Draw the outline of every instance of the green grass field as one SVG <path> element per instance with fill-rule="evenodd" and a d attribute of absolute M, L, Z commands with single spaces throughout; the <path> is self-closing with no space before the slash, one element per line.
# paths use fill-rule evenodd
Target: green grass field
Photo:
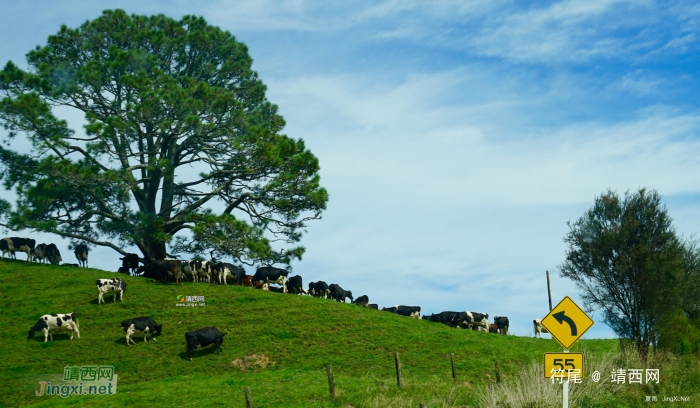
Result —
<path fill-rule="evenodd" d="M 243 387 L 250 387 L 254 406 L 325 406 L 344 407 L 397 406 L 478 406 L 479 392 L 495 382 L 494 361 L 499 359 L 503 381 L 514 380 L 531 361 L 541 361 L 543 352 L 562 350 L 554 340 L 499 335 L 455 329 L 442 325 L 321 299 L 265 292 L 248 288 L 198 283 L 162 285 L 149 279 L 119 275 L 129 284 L 123 302 L 112 303 L 112 295 L 105 296 L 106 304 L 98 305 L 95 279 L 118 277 L 114 274 L 100 270 L 32 264 L 8 260 L 0 261 L 0 294 L 2 299 L 0 349 L 0 406 L 176 407 L 245 406 Z M 113 365 L 119 378 L 117 393 L 109 396 L 34 396 L 43 376 L 62 374 L 65 366 Z M 27 332 L 42 314 L 77 312 L 82 338 L 69 341 L 70 334 L 57 334 L 45 344 L 41 332 L 27 341 Z M 211 346 L 196 350 L 193 361 L 185 360 L 185 332 L 212 325 L 227 333 L 219 357 Z M 124 319 L 149 315 L 165 327 L 157 341 L 143 342 L 143 337 L 135 336 L 136 345 L 126 346 L 120 323 Z M 617 340 L 584 340 L 575 345 L 572 351 L 584 350 L 591 355 L 614 353 L 619 349 Z M 205 307 L 176 307 L 177 295 L 205 296 Z M 333 365 L 338 398 L 330 403 L 326 366 Z M 405 385 L 397 387 L 393 353 L 399 352 Z M 454 353 L 458 378 L 456 385 L 451 376 L 449 353 Z"/>

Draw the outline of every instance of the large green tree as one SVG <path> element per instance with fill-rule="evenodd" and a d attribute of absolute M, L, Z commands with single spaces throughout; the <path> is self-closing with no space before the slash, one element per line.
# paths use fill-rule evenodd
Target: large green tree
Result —
<path fill-rule="evenodd" d="M 107 10 L 98 18 L 73 29 L 63 26 L 46 44 L 27 53 L 28 71 L 8 62 L 0 74 L 0 121 L 7 131 L 4 147 L 0 147 L 0 176 L 7 190 L 14 188 L 18 197 L 14 207 L 0 201 L 2 225 L 13 230 L 34 229 L 113 248 L 122 254 L 124 245 L 137 245 L 146 260 L 162 259 L 168 251 L 212 254 L 232 257 L 247 263 L 287 263 L 302 256 L 304 248 L 297 244 L 309 220 L 320 218 L 329 196 L 319 184 L 319 162 L 303 143 L 280 133 L 285 124 L 276 107 L 265 98 L 266 87 L 253 69 L 247 47 L 227 32 L 207 24 L 204 19 L 187 15 L 178 22 L 162 15 L 152 16 L 127 15 L 123 10 Z M 85 118 L 84 135 L 76 132 L 58 117 L 74 111 Z M 20 137 L 31 142 L 31 151 L 25 154 L 11 149 Z"/>
<path fill-rule="evenodd" d="M 649 346 L 658 344 L 663 319 L 680 311 L 689 314 L 697 307 L 697 299 L 693 299 L 698 275 L 698 250 L 693 241 L 684 242 L 677 236 L 671 217 L 657 192 L 641 189 L 633 193 L 627 192 L 623 198 L 613 191 L 608 191 L 595 199 L 594 205 L 572 224 L 567 222 L 570 230 L 564 240 L 568 246 L 565 262 L 559 267 L 563 276 L 573 280 L 582 291 L 582 299 L 589 310 L 601 310 L 605 323 L 611 327 L 618 336 L 634 341 L 644 356 Z"/>

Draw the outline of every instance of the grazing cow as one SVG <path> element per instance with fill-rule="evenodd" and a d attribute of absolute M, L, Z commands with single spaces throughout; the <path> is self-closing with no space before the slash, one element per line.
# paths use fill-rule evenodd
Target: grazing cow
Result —
<path fill-rule="evenodd" d="M 144 334 L 144 342 L 147 342 L 147 337 L 148 333 L 151 333 L 153 342 L 157 340 L 153 337 L 157 334 L 160 335 L 162 326 L 158 324 L 150 317 L 139 317 L 131 319 L 124 320 L 121 324 L 126 334 L 126 343 L 128 347 L 130 341 L 135 345 L 132 337 L 135 332 L 138 331 Z"/>
<path fill-rule="evenodd" d="M 258 268 L 253 278 L 253 282 L 258 283 L 272 283 L 282 285 L 283 289 L 283 293 L 286 293 L 286 282 L 289 271 L 279 268 L 268 266 Z"/>
<path fill-rule="evenodd" d="M 378 310 L 378 304 L 369 304 L 368 308 L 369 307 L 371 309 Z"/>
<path fill-rule="evenodd" d="M 33 251 L 32 250 L 32 255 L 33 261 L 37 261 L 43 263 L 47 260 L 46 253 L 46 244 L 42 243 L 42 244 L 37 245 Z"/>
<path fill-rule="evenodd" d="M 123 266 L 118 268 L 117 273 L 125 274 L 129 274 L 130 276 L 130 273 L 129 269 Z"/>
<path fill-rule="evenodd" d="M 369 304 L 369 299 L 367 295 L 362 295 L 353 301 L 353 302 L 355 305 L 367 308 Z"/>
<path fill-rule="evenodd" d="M 270 289 L 270 284 L 268 283 L 262 283 L 256 282 L 254 287 L 256 289 L 261 289 L 264 291 L 269 291 Z"/>
<path fill-rule="evenodd" d="M 192 361 L 194 349 L 200 346 L 204 347 L 214 343 L 218 356 L 221 349 L 220 347 L 227 333 L 222 333 L 215 327 L 213 326 L 188 332 L 185 334 L 187 345 L 187 356 L 191 362 Z"/>
<path fill-rule="evenodd" d="M 498 333 L 498 325 L 496 324 L 489 324 L 489 333 Z"/>
<path fill-rule="evenodd" d="M 127 283 L 122 281 L 120 278 L 113 278 L 111 279 L 98 279 L 96 282 L 97 288 L 99 292 L 98 304 L 105 303 L 103 298 L 104 294 L 109 293 L 114 293 L 114 302 L 116 302 L 117 293 L 119 294 L 122 302 L 123 302 L 123 293 L 126 291 Z"/>
<path fill-rule="evenodd" d="M 82 267 L 87 267 L 88 265 L 88 246 L 84 244 L 78 244 L 75 248 L 74 253 L 75 255 L 78 260 L 79 265 Z"/>
<path fill-rule="evenodd" d="M 388 308 L 382 308 L 382 311 L 386 311 L 404 316 L 420 319 L 420 314 L 421 308 L 418 306 L 409 306 L 398 305 Z"/>
<path fill-rule="evenodd" d="M 489 323 L 488 322 L 488 314 L 466 311 L 468 312 L 460 312 L 456 318 L 457 327 L 460 327 L 470 329 L 477 331 L 481 331 L 488 332 Z"/>
<path fill-rule="evenodd" d="M 496 316 L 495 318 L 494 316 L 494 322 L 497 326 L 498 330 L 496 331 L 500 334 L 507 335 L 509 335 L 509 321 L 508 317 L 503 316 L 503 317 Z"/>
<path fill-rule="evenodd" d="M 50 336 L 52 341 L 53 339 L 51 332 L 54 331 L 71 331 L 71 341 L 75 333 L 80 340 L 79 325 L 75 312 L 70 314 L 47 314 L 40 317 L 38 321 L 29 331 L 27 339 L 31 339 L 33 337 L 35 332 L 43 331 L 45 338 L 46 343 Z"/>
<path fill-rule="evenodd" d="M 245 275 L 242 279 L 242 285 L 244 286 L 253 287 L 253 283 L 252 282 L 253 276 L 249 275 Z"/>
<path fill-rule="evenodd" d="M 242 268 L 229 263 L 218 263 L 212 265 L 212 269 L 213 275 L 218 277 L 219 281 L 219 284 L 227 285 L 226 278 L 227 276 L 231 276 L 235 277 L 236 281 L 240 286 L 242 278 L 245 274 L 245 270 Z"/>
<path fill-rule="evenodd" d="M 304 290 L 302 281 L 302 277 L 300 275 L 296 275 L 289 278 L 286 283 L 287 289 L 287 293 L 299 294 L 303 294 Z"/>
<path fill-rule="evenodd" d="M 122 262 L 122 267 L 126 269 L 127 273 L 134 274 L 139 267 L 139 258 L 137 254 L 131 253 L 127 253 L 123 258 L 119 258 Z"/>
<path fill-rule="evenodd" d="M 540 337 L 541 339 L 541 333 L 549 333 L 547 329 L 541 324 L 541 319 L 534 319 L 533 322 L 534 327 L 535 337 Z"/>
<path fill-rule="evenodd" d="M 156 279 L 163 283 L 165 283 L 173 278 L 178 284 L 182 278 L 181 261 L 177 260 L 158 260 L 137 268 L 137 273 L 143 273 L 144 277 Z"/>
<path fill-rule="evenodd" d="M 13 258 L 14 256 L 14 252 L 25 252 L 27 255 L 27 262 L 32 262 L 32 253 L 35 248 L 36 242 L 34 239 L 14 237 L 9 238 L 3 238 L 3 241 L 5 241 L 6 249 L 4 244 L 3 247 L 3 259 L 5 252 L 9 252 Z"/>
<path fill-rule="evenodd" d="M 437 314 L 431 314 L 430 316 L 426 315 L 421 318 L 425 320 L 437 323 L 441 323 L 447 325 L 451 327 L 457 327 L 460 322 L 459 318 L 460 312 L 446 311 Z"/>
<path fill-rule="evenodd" d="M 353 297 L 351 291 L 347 291 L 343 289 L 339 285 L 335 284 L 329 285 L 329 289 L 331 296 L 331 298 L 339 302 L 345 303 L 346 298 L 350 298 L 351 302 L 353 301 Z"/>
<path fill-rule="evenodd" d="M 311 282 L 309 285 L 309 291 L 311 296 L 318 297 L 322 297 L 327 299 L 330 291 L 328 285 L 323 281 L 319 281 L 317 282 Z"/>
<path fill-rule="evenodd" d="M 55 244 L 51 243 L 46 246 L 45 251 L 45 255 L 49 262 L 54 265 L 58 265 L 62 260 L 62 258 L 60 252 Z"/>

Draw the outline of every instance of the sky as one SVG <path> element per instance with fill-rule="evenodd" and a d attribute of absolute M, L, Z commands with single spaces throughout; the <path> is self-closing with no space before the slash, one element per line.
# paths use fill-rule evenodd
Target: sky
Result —
<path fill-rule="evenodd" d="M 301 242 L 307 249 L 302 261 L 293 263 L 294 272 L 302 275 L 305 283 L 318 280 L 335 283 L 382 306 L 421 305 L 423 314 L 465 310 L 509 317 L 512 334 L 533 336 L 532 320 L 544 317 L 548 311 L 546 271 L 550 271 L 554 305 L 567 295 L 582 305 L 576 286 L 558 274 L 566 252 L 567 221 L 574 222 L 608 188 L 621 193 L 643 187 L 659 191 L 679 233 L 687 237 L 700 231 L 700 109 L 699 90 L 700 5 L 689 2 L 582 0 L 539 2 L 511 1 L 282 1 L 248 0 L 240 1 L 111 1 L 109 7 L 146 15 L 161 13 L 176 19 L 188 14 L 201 16 L 246 44 L 272 101 L 286 120 L 285 135 L 302 139 L 320 161 L 321 183 L 331 196 L 322 220 L 311 222 Z M 99 16 L 104 7 L 90 1 L 48 2 L 0 0 L 0 65 L 10 61 L 26 68 L 25 54 L 65 24 L 72 28 Z M 115 271 L 119 255 L 110 249 L 93 248 L 89 266 Z M 76 262 L 67 249 L 68 241 L 55 236 L 26 231 L 40 242 L 56 242 L 66 262 Z M 582 338 L 612 338 L 616 335 L 593 313 L 596 323 Z M 82 118 L 67 115 L 70 125 L 79 130 Z M 11 192 L 1 191 L 2 197 L 15 197 Z"/>

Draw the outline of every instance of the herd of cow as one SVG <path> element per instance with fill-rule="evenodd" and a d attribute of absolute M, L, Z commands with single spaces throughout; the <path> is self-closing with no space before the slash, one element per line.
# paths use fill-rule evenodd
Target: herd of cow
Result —
<path fill-rule="evenodd" d="M 27 254 L 27 262 L 40 262 L 42 263 L 49 262 L 54 265 L 59 265 L 62 260 L 60 252 L 55 244 L 43 244 L 36 245 L 36 240 L 28 238 L 11 237 L 0 239 L 0 250 L 2 253 L 2 259 L 7 253 L 10 259 L 16 259 L 16 252 L 23 252 Z M 88 247 L 84 244 L 79 244 L 75 246 L 74 254 L 78 260 L 78 264 L 64 263 L 62 265 L 75 267 L 82 266 L 87 267 L 88 253 Z"/>
<path fill-rule="evenodd" d="M 310 282 L 308 289 L 303 288 L 301 275 L 288 277 L 290 271 L 270 266 L 259 267 L 253 276 L 246 275 L 244 269 L 228 263 L 212 261 L 186 261 L 175 259 L 165 259 L 138 265 L 141 261 L 136 254 L 128 254 L 122 259 L 122 266 L 117 272 L 157 279 L 163 283 L 186 281 L 226 284 L 230 283 L 276 292 L 319 297 L 345 303 L 348 298 L 354 305 L 378 310 L 378 304 L 370 304 L 368 296 L 364 295 L 354 299 L 351 291 L 345 290 L 337 284 L 328 284 L 322 281 Z M 509 319 L 504 316 L 495 316 L 493 325 L 488 322 L 489 315 L 485 313 L 447 311 L 422 317 L 421 319 L 453 327 L 509 335 Z M 3 258 L 7 251 L 13 256 L 15 252 L 27 252 L 29 262 L 47 260 L 54 265 L 61 261 L 60 254 L 54 244 L 35 246 L 35 241 L 27 238 L 5 238 L 0 241 Z M 76 313 L 43 315 L 29 331 L 28 338 L 32 338 L 35 332 L 43 332 L 46 342 L 53 331 L 69 331 L 80 339 L 79 326 Z M 218 356 L 225 334 L 212 326 L 185 333 L 188 357 L 191 361 L 195 347 L 215 344 Z M 143 333 L 145 343 L 149 332 L 153 336 L 161 334 L 162 325 L 157 324 L 152 317 L 138 317 L 124 321 L 120 324 L 126 334 L 126 344 L 136 344 L 131 337 L 137 332 Z M 114 294 L 113 303 L 119 297 L 122 302 L 127 283 L 118 278 L 96 280 L 99 304 L 104 303 L 104 294 Z M 380 310 L 408 317 L 420 318 L 421 307 L 398 305 Z M 87 265 L 87 245 L 76 245 L 75 254 L 81 264 Z M 539 320 L 533 320 L 535 337 L 547 332 Z M 278 288 L 270 285 L 282 285 Z"/>

